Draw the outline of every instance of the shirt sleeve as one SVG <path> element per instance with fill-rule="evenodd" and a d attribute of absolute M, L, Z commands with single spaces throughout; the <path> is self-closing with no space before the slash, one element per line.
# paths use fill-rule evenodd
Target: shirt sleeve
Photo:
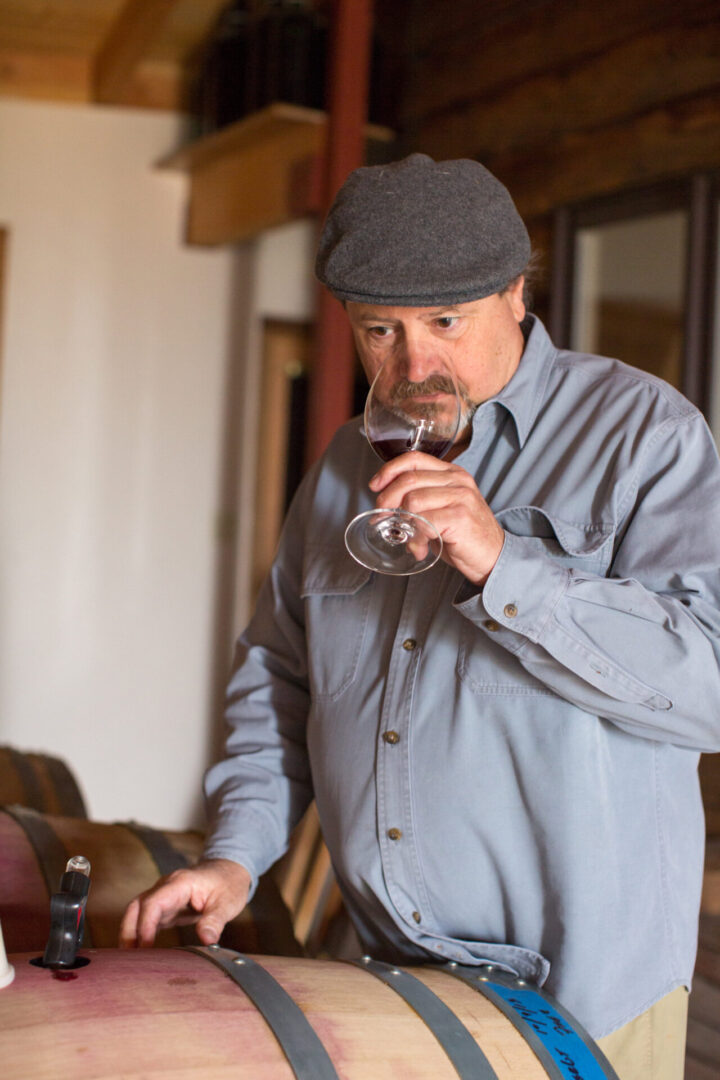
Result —
<path fill-rule="evenodd" d="M 606 577 L 560 565 L 528 538 L 507 533 L 502 552 L 481 593 L 462 589 L 456 598 L 458 610 L 515 655 L 519 663 L 562 698 L 637 735 L 706 752 L 720 749 L 720 466 L 713 440 L 701 415 L 693 413 L 681 422 L 666 422 L 648 443 L 630 489 L 622 495 L 613 561 Z"/>
<path fill-rule="evenodd" d="M 260 594 L 253 619 L 239 641 L 227 696 L 225 757 L 209 769 L 205 778 L 205 795 L 209 822 L 208 839 L 204 853 L 206 858 L 226 858 L 242 864 L 251 874 L 253 892 L 259 877 L 285 852 L 291 832 L 313 797 L 305 738 L 309 699 L 303 605 L 299 593 L 302 545 L 299 538 L 302 499 L 300 493 L 287 519 L 276 560 Z"/>

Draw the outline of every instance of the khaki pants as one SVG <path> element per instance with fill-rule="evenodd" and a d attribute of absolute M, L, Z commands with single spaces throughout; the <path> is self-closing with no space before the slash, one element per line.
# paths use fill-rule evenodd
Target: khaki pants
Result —
<path fill-rule="evenodd" d="M 648 1010 L 626 1025 L 598 1041 L 598 1045 L 610 1062 L 621 1080 L 683 1080 L 688 1006 L 688 993 L 684 987 L 680 987 L 660 1000 Z"/>

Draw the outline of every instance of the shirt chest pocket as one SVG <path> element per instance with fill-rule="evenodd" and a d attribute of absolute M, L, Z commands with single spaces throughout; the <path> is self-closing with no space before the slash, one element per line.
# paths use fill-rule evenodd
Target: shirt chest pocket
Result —
<path fill-rule="evenodd" d="M 336 698 L 346 691 L 356 677 L 367 632 L 371 592 L 371 572 L 353 561 L 345 551 L 322 547 L 307 551 L 303 571 L 302 596 L 305 606 L 308 659 L 312 695 L 319 698 Z"/>
<path fill-rule="evenodd" d="M 604 523 L 585 525 L 567 522 L 539 508 L 527 506 L 517 506 L 496 513 L 497 520 L 508 533 L 525 538 L 527 550 L 580 575 L 605 576 L 612 562 L 614 535 L 613 527 Z M 486 620 L 484 630 L 478 627 L 469 619 L 463 616 L 457 674 L 477 693 L 519 694 L 553 694 L 546 686 L 526 671 L 513 654 L 526 642 L 523 636 L 495 625 L 492 619 Z"/>
<path fill-rule="evenodd" d="M 516 506 L 497 512 L 496 516 L 503 529 L 512 534 L 526 538 L 537 551 L 553 561 L 574 570 L 604 576 L 610 565 L 613 553 L 614 529 L 612 524 L 600 523 L 582 524 L 567 521 L 543 509 L 530 506 Z"/>

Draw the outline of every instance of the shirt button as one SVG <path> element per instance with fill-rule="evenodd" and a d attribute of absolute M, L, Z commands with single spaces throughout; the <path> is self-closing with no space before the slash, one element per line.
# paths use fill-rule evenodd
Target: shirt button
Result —
<path fill-rule="evenodd" d="M 387 830 L 387 834 L 388 838 L 394 841 L 398 840 L 402 837 L 402 833 L 400 829 L 394 827 Z"/>
<path fill-rule="evenodd" d="M 383 738 L 385 742 L 393 745 L 398 743 L 400 741 L 400 737 L 399 733 L 393 730 L 390 730 L 383 732 Z"/>
<path fill-rule="evenodd" d="M 402 646 L 404 650 L 409 651 L 413 651 L 416 647 L 417 643 L 415 639 L 409 638 L 404 641 Z"/>
<path fill-rule="evenodd" d="M 413 920 L 417 923 L 421 923 L 421 916 L 420 912 L 416 911 L 412 911 L 412 916 Z"/>
<path fill-rule="evenodd" d="M 518 609 L 516 605 L 512 603 L 507 603 L 504 608 L 504 613 L 506 617 L 510 618 L 514 618 L 518 613 Z"/>
<path fill-rule="evenodd" d="M 491 632 L 497 632 L 500 628 L 499 624 L 494 620 L 486 620 L 484 625 L 487 630 Z"/>

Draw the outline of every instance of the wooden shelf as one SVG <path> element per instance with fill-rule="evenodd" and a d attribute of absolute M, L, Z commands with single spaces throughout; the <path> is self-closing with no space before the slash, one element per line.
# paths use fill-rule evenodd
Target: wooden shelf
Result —
<path fill-rule="evenodd" d="M 214 245 L 246 241 L 263 230 L 318 212 L 321 206 L 322 167 L 327 125 L 325 112 L 288 104 L 277 103 L 180 149 L 161 160 L 157 167 L 187 172 L 190 179 L 186 239 L 189 244 Z M 369 124 L 366 130 L 368 141 L 390 143 L 394 136 L 390 129 Z"/>

